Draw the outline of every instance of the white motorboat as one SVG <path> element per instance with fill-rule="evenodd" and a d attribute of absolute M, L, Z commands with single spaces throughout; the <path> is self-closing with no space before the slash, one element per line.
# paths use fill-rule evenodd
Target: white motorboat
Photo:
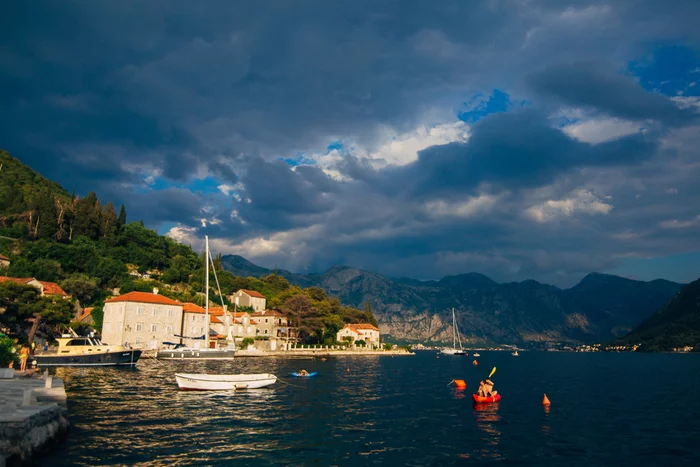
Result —
<path fill-rule="evenodd" d="M 217 391 L 228 390 L 256 389 L 273 385 L 278 379 L 275 375 L 266 373 L 258 374 L 239 374 L 235 375 L 213 374 L 201 374 L 181 373 L 175 375 L 176 380 L 180 390 Z"/>
<path fill-rule="evenodd" d="M 454 308 L 452 309 L 453 321 L 453 348 L 445 348 L 441 350 L 441 353 L 447 355 L 457 355 L 464 356 L 468 355 L 466 351 L 462 348 L 461 339 L 458 328 L 455 316 Z M 459 350 L 457 347 L 457 343 L 459 343 Z"/>
<path fill-rule="evenodd" d="M 480 354 L 478 353 L 474 353 L 473 356 L 476 357 L 480 357 Z"/>
<path fill-rule="evenodd" d="M 519 354 L 517 350 L 516 350 L 514 351 L 513 351 L 511 355 L 514 356 L 519 356 Z"/>

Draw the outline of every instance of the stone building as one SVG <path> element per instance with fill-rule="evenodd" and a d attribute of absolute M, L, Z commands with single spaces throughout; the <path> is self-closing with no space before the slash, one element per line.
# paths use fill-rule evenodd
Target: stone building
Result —
<path fill-rule="evenodd" d="M 248 306 L 253 308 L 255 312 L 261 312 L 265 310 L 266 306 L 266 298 L 261 294 L 259 292 L 245 289 L 240 289 L 232 295 L 228 297 L 229 301 L 234 304 L 236 308 L 241 307 L 246 307 Z"/>
<path fill-rule="evenodd" d="M 9 267 L 11 263 L 11 262 L 9 258 L 1 254 L 0 255 L 0 269 L 10 268 Z"/>
<path fill-rule="evenodd" d="M 265 311 L 253 313 L 251 316 L 257 322 L 256 331 L 257 329 L 256 335 L 262 337 L 289 337 L 289 328 L 288 321 L 285 315 L 275 310 L 263 310 Z"/>
<path fill-rule="evenodd" d="M 164 342 L 172 342 L 176 339 L 175 335 L 182 333 L 183 315 L 183 304 L 179 302 L 158 294 L 155 288 L 153 293 L 139 292 L 135 291 L 106 300 L 103 311 L 102 341 L 107 344 L 128 344 L 139 348 L 156 349 Z"/>
<path fill-rule="evenodd" d="M 33 278 L 16 278 L 0 276 L 0 282 L 14 282 L 18 284 L 27 285 L 34 287 L 39 290 L 41 296 L 51 296 L 69 299 L 70 295 L 65 292 L 59 285 L 53 282 L 45 281 L 39 281 Z"/>
<path fill-rule="evenodd" d="M 215 348 L 219 340 L 226 339 L 227 335 L 225 323 L 226 319 L 230 320 L 230 317 L 225 317 L 223 308 L 209 308 L 209 326 L 206 325 L 206 309 L 193 303 L 185 303 L 183 306 L 183 312 L 182 333 L 177 333 L 185 337 L 180 340 L 173 342 L 182 342 L 186 347 L 195 348 L 200 348 L 204 347 L 206 333 L 208 328 L 210 342 L 209 343 L 210 348 Z"/>
<path fill-rule="evenodd" d="M 340 342 L 344 341 L 348 337 L 352 339 L 352 344 L 360 340 L 365 341 L 367 346 L 373 348 L 378 348 L 380 345 L 380 332 L 378 328 L 370 324 L 364 323 L 358 324 L 347 324 L 339 331 L 338 331 L 336 339 Z"/>

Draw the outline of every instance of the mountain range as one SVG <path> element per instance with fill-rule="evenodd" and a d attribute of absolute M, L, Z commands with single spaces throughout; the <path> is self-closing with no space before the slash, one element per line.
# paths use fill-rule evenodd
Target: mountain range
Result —
<path fill-rule="evenodd" d="M 392 279 L 378 274 L 344 266 L 336 266 L 321 274 L 300 274 L 282 270 L 272 270 L 258 266 L 238 255 L 227 255 L 222 258 L 222 266 L 236 275 L 257 277 L 277 273 L 296 285 L 303 287 L 318 286 L 348 305 L 362 307 L 369 303 L 383 334 L 397 340 L 412 342 L 452 342 L 451 307 L 455 309 L 463 341 L 469 345 L 498 344 L 520 344 L 550 342 L 600 342 L 611 341 L 627 334 L 677 294 L 683 285 L 666 280 L 638 281 L 607 274 L 591 273 L 573 287 L 564 289 L 530 280 L 521 282 L 499 283 L 482 274 L 469 273 L 445 277 L 438 281 L 422 281 L 408 278 Z"/>

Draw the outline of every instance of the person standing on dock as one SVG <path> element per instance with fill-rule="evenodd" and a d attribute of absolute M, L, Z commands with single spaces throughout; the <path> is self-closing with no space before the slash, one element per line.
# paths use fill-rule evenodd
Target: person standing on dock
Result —
<path fill-rule="evenodd" d="M 22 372 L 26 371 L 27 361 L 29 356 L 30 350 L 28 346 L 24 345 L 21 349 L 20 354 L 20 371 Z"/>

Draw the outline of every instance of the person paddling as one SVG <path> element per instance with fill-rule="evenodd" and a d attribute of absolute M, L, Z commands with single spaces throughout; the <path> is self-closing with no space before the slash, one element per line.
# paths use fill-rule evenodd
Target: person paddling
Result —
<path fill-rule="evenodd" d="M 307 370 L 303 369 L 302 369 L 297 373 L 301 376 L 308 376 L 309 374 Z"/>

